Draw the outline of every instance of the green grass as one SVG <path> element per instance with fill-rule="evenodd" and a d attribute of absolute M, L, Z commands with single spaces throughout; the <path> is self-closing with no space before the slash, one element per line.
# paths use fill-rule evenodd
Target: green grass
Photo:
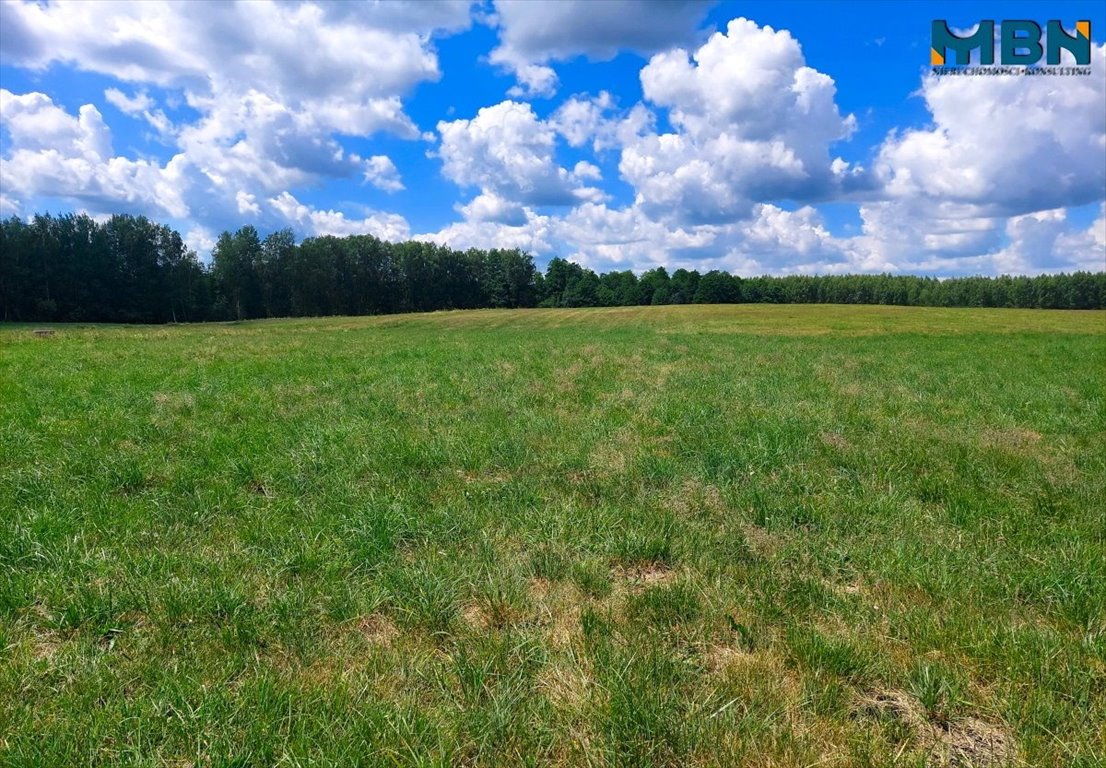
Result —
<path fill-rule="evenodd" d="M 146 765 L 770 765 L 774 766 L 1103 765 L 1106 749 L 1106 314 L 1095 312 L 796 306 L 736 306 L 474 312 L 170 327 L 58 327 L 54 337 L 35 337 L 28 327 L 0 326 L 0 764 L 7 766 Z"/>

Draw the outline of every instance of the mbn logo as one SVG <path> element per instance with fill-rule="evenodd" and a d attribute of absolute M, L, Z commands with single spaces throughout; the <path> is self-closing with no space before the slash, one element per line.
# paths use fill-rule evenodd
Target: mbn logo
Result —
<path fill-rule="evenodd" d="M 1090 65 L 1090 20 L 1076 21 L 1074 36 L 1068 35 L 1059 20 L 1049 20 L 1046 27 L 1046 43 L 1042 45 L 1042 31 L 1038 22 L 1027 20 L 1005 20 L 1001 22 L 1000 44 L 1002 65 L 1034 66 L 1045 55 L 1047 65 L 1060 64 L 1060 50 L 1065 49 L 1072 54 L 1077 65 Z M 931 30 L 931 65 L 945 66 L 949 47 L 955 52 L 955 62 L 958 66 L 971 64 L 971 53 L 975 48 L 980 50 L 979 64 L 994 65 L 995 36 L 993 20 L 981 21 L 973 34 L 961 38 L 951 32 L 945 20 L 933 20 Z"/>

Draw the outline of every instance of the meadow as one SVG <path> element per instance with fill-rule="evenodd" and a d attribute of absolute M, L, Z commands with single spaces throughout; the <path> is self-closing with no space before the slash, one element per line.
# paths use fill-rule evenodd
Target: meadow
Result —
<path fill-rule="evenodd" d="M 642 765 L 821 766 L 1100 766 L 1106 763 L 1106 315 L 1101 311 L 734 305 L 448 312 L 414 315 L 167 326 L 54 326 L 54 335 L 34 335 L 31 326 L 0 326 L 0 766 Z"/>

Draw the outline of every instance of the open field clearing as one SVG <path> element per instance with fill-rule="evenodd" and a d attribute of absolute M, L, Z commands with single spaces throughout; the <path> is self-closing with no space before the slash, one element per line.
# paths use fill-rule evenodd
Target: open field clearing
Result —
<path fill-rule="evenodd" d="M 366 765 L 1101 766 L 1106 756 L 1106 312 L 757 305 L 615 309 L 486 311 L 168 327 L 57 327 L 54 336 L 35 337 L 29 327 L 0 326 L 0 762 L 10 766 L 146 765 Z"/>

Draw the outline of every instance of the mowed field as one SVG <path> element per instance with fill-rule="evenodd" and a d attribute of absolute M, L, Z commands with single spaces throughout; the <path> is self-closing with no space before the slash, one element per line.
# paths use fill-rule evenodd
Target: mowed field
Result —
<path fill-rule="evenodd" d="M 486 311 L 168 327 L 57 327 L 55 336 L 36 337 L 29 326 L 0 326 L 0 764 L 7 766 L 190 766 L 363 765 L 1102 766 L 1106 752 L 1106 313 L 1086 312 L 813 306 Z"/>

